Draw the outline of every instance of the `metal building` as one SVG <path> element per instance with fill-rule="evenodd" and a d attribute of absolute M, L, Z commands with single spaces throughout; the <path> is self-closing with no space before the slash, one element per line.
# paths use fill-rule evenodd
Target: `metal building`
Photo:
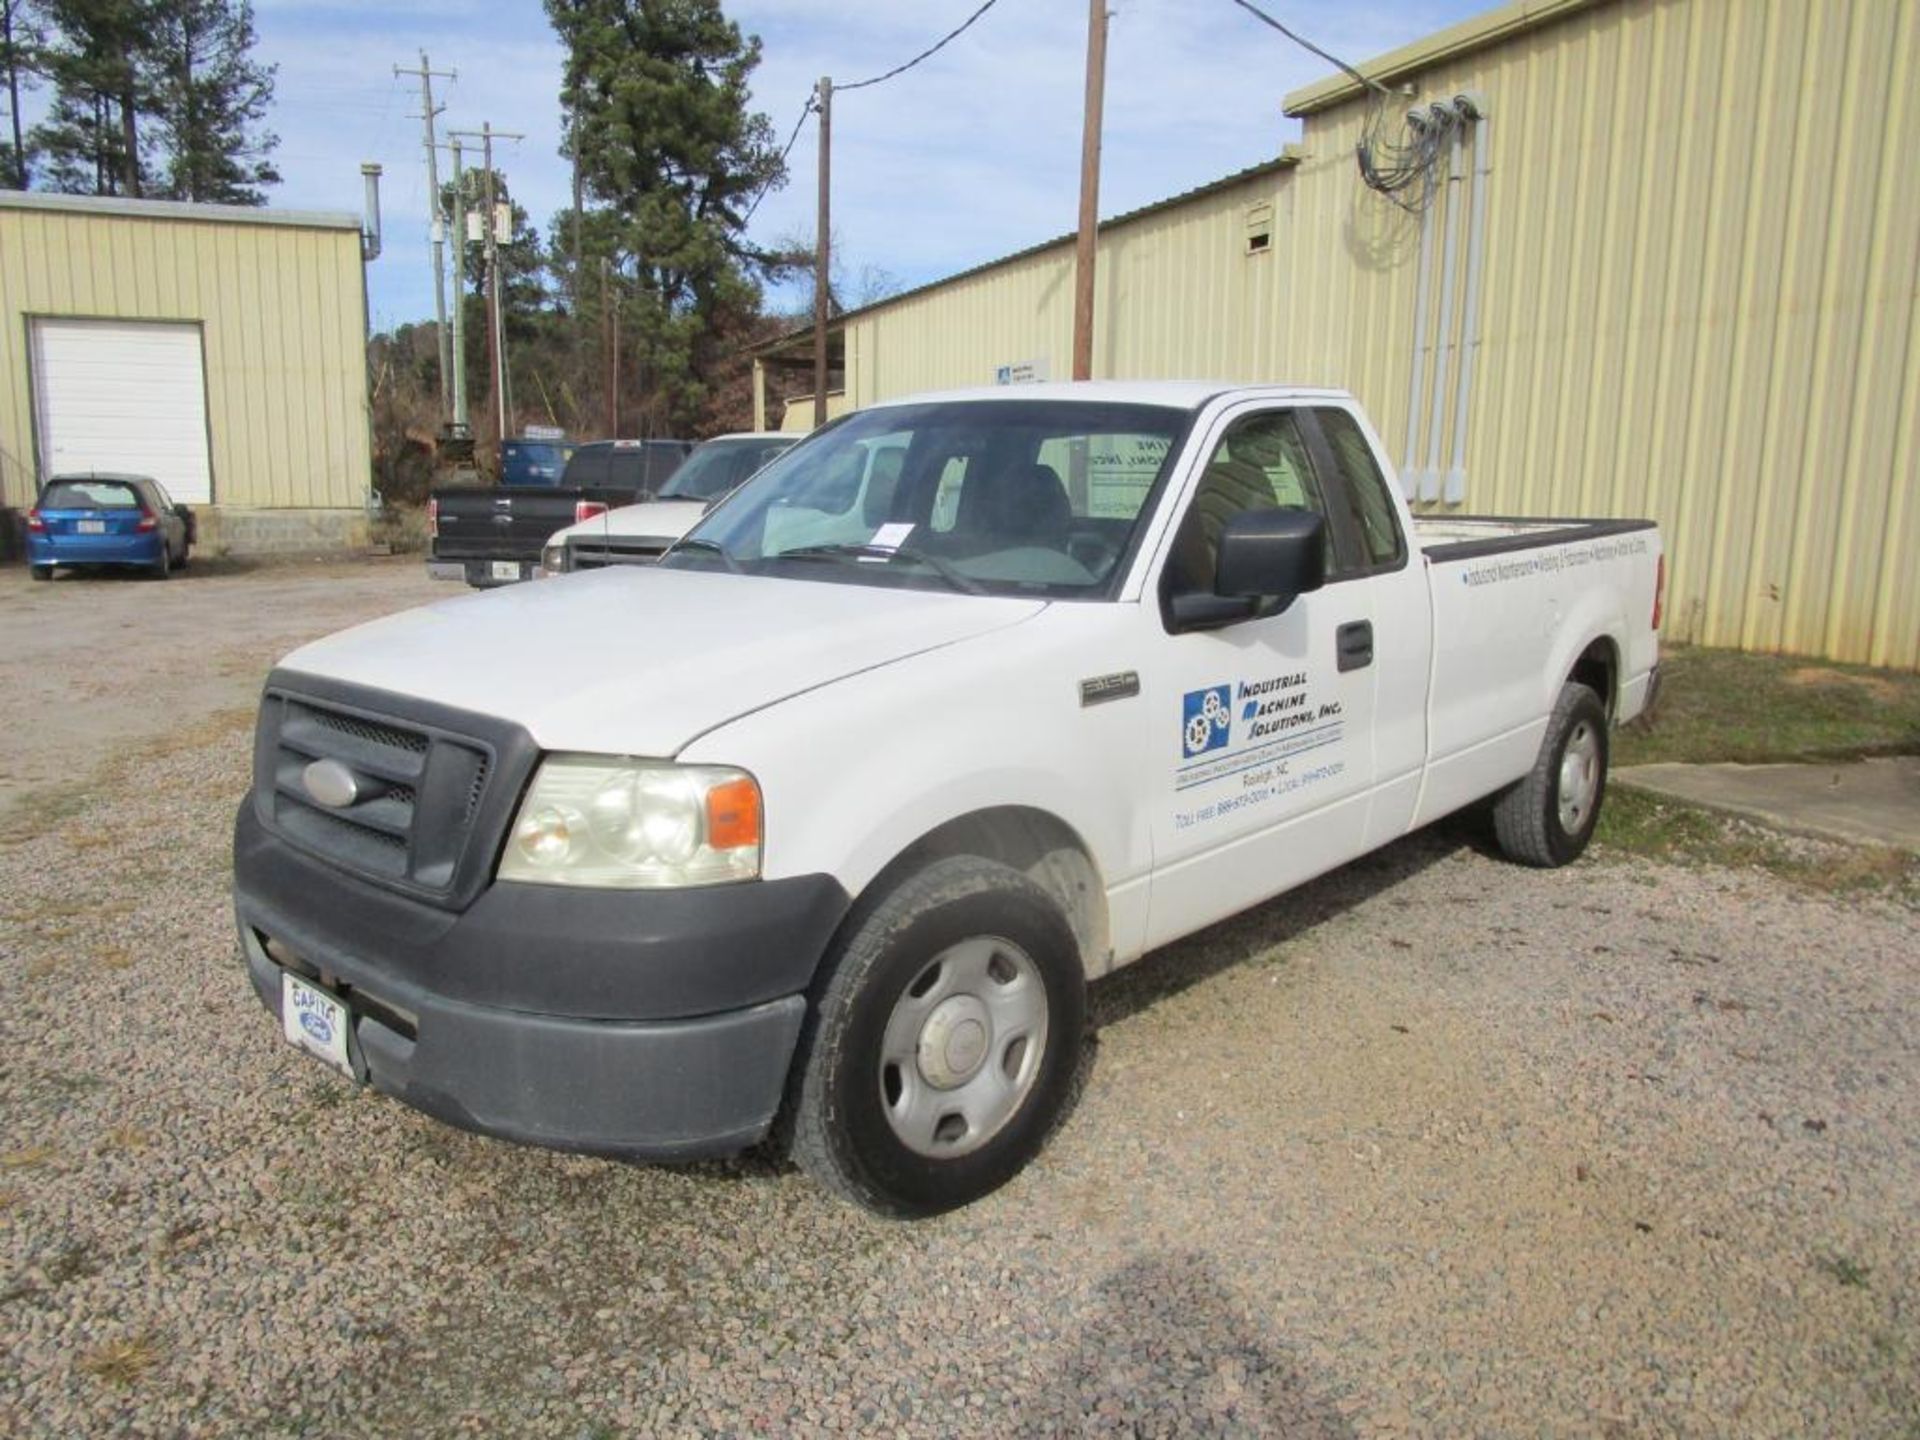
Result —
<path fill-rule="evenodd" d="M 1920 150 L 1920 6 L 1905 0 L 1520 0 L 1360 66 L 1388 97 L 1340 75 L 1286 97 L 1305 134 L 1275 161 L 1101 226 L 1094 373 L 1111 377 L 1215 376 L 1343 385 L 1362 397 L 1423 508 L 1509 514 L 1655 515 L 1671 552 L 1667 635 L 1680 640 L 1920 669 L 1920 190 L 1907 166 Z M 831 344 L 842 406 L 923 389 L 1065 373 L 1071 351 L 1072 241 L 1068 237 L 836 319 Z M 1407 113 L 1447 128 L 1430 205 L 1413 215 L 1362 185 L 1354 145 L 1377 112 L 1397 134 Z M 761 391 L 809 392 L 805 336 L 766 346 L 756 376 Z M 789 420 L 805 426 L 812 406 L 801 399 Z"/>
<path fill-rule="evenodd" d="M 201 546 L 242 552 L 341 548 L 366 541 L 372 458 L 365 369 L 365 283 L 358 216 L 0 191 L 0 507 L 23 514 L 47 475 L 90 470 L 150 473 L 198 513 Z"/>

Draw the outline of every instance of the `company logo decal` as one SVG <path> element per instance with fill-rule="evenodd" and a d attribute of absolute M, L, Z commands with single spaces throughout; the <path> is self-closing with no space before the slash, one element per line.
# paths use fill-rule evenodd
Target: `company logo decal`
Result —
<path fill-rule="evenodd" d="M 1183 757 L 1189 759 L 1229 745 L 1231 731 L 1231 685 L 1221 685 L 1186 693 L 1183 699 Z"/>

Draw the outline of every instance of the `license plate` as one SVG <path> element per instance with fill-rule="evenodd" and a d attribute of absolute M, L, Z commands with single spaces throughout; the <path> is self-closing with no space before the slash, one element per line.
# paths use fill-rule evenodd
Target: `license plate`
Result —
<path fill-rule="evenodd" d="M 504 561 L 496 561 L 491 563 L 491 579 L 516 581 L 522 578 L 521 573 L 521 567 L 518 562 Z"/>
<path fill-rule="evenodd" d="M 288 1040 L 351 1077 L 355 1074 L 348 1052 L 348 1011 L 340 1000 L 291 973 L 283 971 L 283 1030 Z"/>
<path fill-rule="evenodd" d="M 76 532 L 82 534 L 104 534 L 106 530 L 105 522 L 96 520 L 81 520 L 76 523 Z"/>

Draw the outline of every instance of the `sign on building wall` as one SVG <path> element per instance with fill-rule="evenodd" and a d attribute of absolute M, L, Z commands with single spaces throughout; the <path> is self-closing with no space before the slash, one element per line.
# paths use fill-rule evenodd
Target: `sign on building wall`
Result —
<path fill-rule="evenodd" d="M 995 373 L 995 385 L 1012 385 L 1042 383 L 1050 378 L 1048 358 L 1043 357 L 998 366 Z"/>

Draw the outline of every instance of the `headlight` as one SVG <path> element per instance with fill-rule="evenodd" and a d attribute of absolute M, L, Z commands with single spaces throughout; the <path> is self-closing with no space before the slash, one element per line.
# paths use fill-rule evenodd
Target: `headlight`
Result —
<path fill-rule="evenodd" d="M 550 576 L 566 573 L 567 546 L 563 544 L 549 545 L 543 548 L 540 557 L 540 566 L 543 572 Z"/>
<path fill-rule="evenodd" d="M 760 873 L 761 796 L 754 778 L 737 769 L 575 755 L 554 755 L 544 759 L 517 816 L 498 870 L 500 879 L 615 888 L 668 888 L 753 879 Z"/>

